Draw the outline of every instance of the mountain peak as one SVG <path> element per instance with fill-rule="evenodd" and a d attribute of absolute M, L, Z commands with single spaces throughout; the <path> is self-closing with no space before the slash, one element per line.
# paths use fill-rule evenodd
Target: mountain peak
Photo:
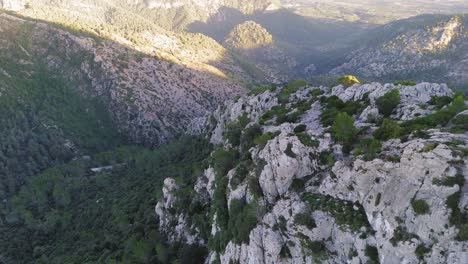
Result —
<path fill-rule="evenodd" d="M 236 49 L 248 49 L 257 48 L 269 45 L 273 43 L 273 37 L 264 27 L 257 23 L 253 21 L 247 21 L 234 27 L 225 39 L 225 43 L 228 47 Z"/>

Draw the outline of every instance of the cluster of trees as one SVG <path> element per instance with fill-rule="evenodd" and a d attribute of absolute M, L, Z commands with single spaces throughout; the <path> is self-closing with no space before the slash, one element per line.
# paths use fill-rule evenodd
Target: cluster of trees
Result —
<path fill-rule="evenodd" d="M 39 121 L 37 117 L 27 112 L 25 116 L 19 118 L 9 127 L 0 128 L 0 199 L 4 199 L 14 194 L 27 178 L 35 175 L 47 168 L 70 160 L 73 156 L 73 150 L 69 147 L 67 147 L 65 138 L 61 131 L 53 129 L 48 129 Z"/>
<path fill-rule="evenodd" d="M 8 209 L 12 213 L 19 213 L 22 223 L 16 226 L 0 225 L 0 247 L 7 262 L 20 263 L 34 262 L 39 263 L 169 263 L 176 260 L 182 263 L 202 263 L 205 257 L 206 249 L 198 246 L 168 245 L 166 237 L 158 231 L 158 223 L 153 209 L 161 190 L 162 181 L 167 177 L 174 177 L 183 186 L 192 185 L 207 164 L 204 160 L 208 157 L 211 150 L 206 141 L 196 138 L 185 138 L 155 150 L 136 147 L 125 147 L 93 156 L 91 160 L 77 160 L 48 170 L 36 177 L 30 178 L 20 192 L 12 200 Z M 89 167 L 106 165 L 125 162 L 126 166 L 95 174 L 89 174 Z M 184 203 L 184 209 L 188 210 L 190 203 Z"/>
<path fill-rule="evenodd" d="M 65 80 L 46 70 L 39 61 L 30 68 L 21 70 L 31 70 L 31 75 L 19 75 L 3 80 L 2 84 L 4 91 L 0 99 L 0 198 L 4 199 L 14 194 L 27 178 L 36 175 L 45 169 L 68 161 L 75 155 L 79 153 L 92 153 L 111 148 L 121 143 L 123 139 L 118 133 L 102 104 L 97 100 L 85 98 L 71 88 Z M 18 66 L 8 63 L 4 65 L 7 71 L 16 71 Z M 3 54 L 0 54 L 0 60 L 5 59 Z"/>

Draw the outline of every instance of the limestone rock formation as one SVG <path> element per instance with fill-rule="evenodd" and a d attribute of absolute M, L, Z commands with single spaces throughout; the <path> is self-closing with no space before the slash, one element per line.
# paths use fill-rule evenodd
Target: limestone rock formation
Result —
<path fill-rule="evenodd" d="M 306 87 L 292 92 L 289 102 L 276 99 L 282 92 L 281 88 L 274 92 L 268 91 L 255 96 L 242 97 L 234 102 L 228 102 L 213 115 L 216 125 L 210 129 L 211 141 L 225 151 L 239 151 L 239 157 L 225 174 L 219 173 L 220 164 L 213 161 L 193 187 L 198 197 L 211 206 L 210 212 L 206 212 L 211 232 L 207 239 L 210 252 L 206 263 L 359 263 L 373 262 L 388 263 L 418 263 L 423 260 L 427 263 L 464 263 L 467 259 L 466 219 L 468 199 L 467 188 L 468 168 L 466 154 L 468 135 L 451 133 L 442 125 L 426 130 L 424 136 L 418 136 L 418 130 L 396 139 L 383 140 L 381 149 L 370 158 L 358 151 L 360 144 L 356 142 L 354 151 L 348 152 L 336 142 L 320 121 L 321 114 L 327 110 L 327 98 L 340 98 L 343 103 L 363 104 L 361 112 L 354 113 L 356 126 L 362 124 L 364 138 L 379 126 L 368 122 L 368 116 L 379 114 L 374 101 L 391 89 L 399 89 L 402 103 L 394 110 L 394 118 L 404 127 L 422 116 L 432 116 L 438 111 L 428 104 L 432 96 L 454 97 L 454 93 L 443 84 L 420 83 L 414 86 L 372 83 L 352 86 L 346 89 L 340 85 L 331 89 L 323 87 Z M 229 131 L 240 118 L 248 118 L 238 146 L 226 139 L 233 133 Z M 295 113 L 297 105 L 306 105 L 299 118 L 282 121 L 281 113 Z M 418 105 L 425 109 L 421 116 L 408 114 L 407 108 Z M 251 145 L 246 138 L 259 125 L 260 130 Z M 181 216 L 158 213 L 161 221 Z M 246 221 L 238 225 L 232 225 L 230 221 Z M 161 231 L 171 233 L 172 229 L 161 227 Z M 453 115 L 464 115 L 459 108 Z M 166 196 L 157 206 L 168 201 Z"/>

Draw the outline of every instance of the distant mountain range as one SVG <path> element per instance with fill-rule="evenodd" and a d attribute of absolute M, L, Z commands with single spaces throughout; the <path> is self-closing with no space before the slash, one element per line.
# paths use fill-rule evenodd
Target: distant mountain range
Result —
<path fill-rule="evenodd" d="M 464 15 L 425 15 L 396 22 L 370 30 L 368 37 L 363 39 L 361 43 L 357 44 L 355 50 L 346 55 L 346 62 L 331 71 L 332 74 L 340 74 L 349 73 L 373 79 L 395 80 L 399 79 L 424 80 L 444 82 L 456 85 L 466 85 L 468 81 L 468 16 Z"/>

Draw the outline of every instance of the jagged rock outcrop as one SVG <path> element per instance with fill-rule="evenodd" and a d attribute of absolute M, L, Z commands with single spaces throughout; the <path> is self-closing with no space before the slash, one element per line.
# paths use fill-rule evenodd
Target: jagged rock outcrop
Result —
<path fill-rule="evenodd" d="M 266 164 L 259 177 L 259 183 L 266 200 L 270 203 L 274 203 L 277 197 L 285 194 L 289 189 L 294 179 L 300 179 L 316 173 L 318 169 L 317 160 L 312 158 L 316 154 L 316 148 L 309 147 L 302 144 L 296 136 L 292 137 L 287 135 L 292 132 L 292 127 L 288 130 L 282 127 L 282 133 L 274 139 L 269 141 L 264 148 L 258 154 L 258 158 L 264 160 Z M 290 154 L 286 153 L 289 148 Z"/>
<path fill-rule="evenodd" d="M 163 201 L 159 202 L 155 207 L 155 211 L 158 216 L 160 221 L 159 224 L 160 227 L 165 230 L 171 230 L 171 233 L 166 233 L 169 241 L 174 242 L 182 242 L 188 244 L 199 243 L 203 243 L 203 241 L 199 241 L 199 238 L 191 233 L 187 227 L 188 225 L 188 221 L 187 216 L 183 214 L 176 215 L 170 214 L 176 207 L 175 205 L 177 201 L 176 193 L 179 187 L 174 179 L 170 178 L 166 178 L 164 181 L 163 192 Z"/>
<path fill-rule="evenodd" d="M 336 142 L 321 121 L 321 113 L 328 111 L 327 98 L 340 97 L 343 103 L 349 102 L 362 104 L 363 111 L 354 113 L 357 127 L 369 115 L 379 115 L 374 101 L 392 89 L 399 89 L 402 103 L 394 110 L 393 118 L 406 127 L 419 116 L 404 114 L 408 106 L 419 105 L 426 109 L 425 116 L 430 116 L 438 111 L 428 104 L 432 96 L 455 96 L 446 85 L 423 83 L 412 86 L 373 83 L 348 87 L 321 88 L 307 87 L 292 92 L 289 102 L 277 99 L 282 90 L 264 92 L 256 96 L 243 97 L 220 108 L 213 116 L 217 123 L 211 131 L 211 140 L 227 153 L 238 151 L 239 159 L 231 166 L 226 174 L 221 173 L 216 158 L 222 151 L 215 151 L 214 160 L 194 186 L 195 193 L 212 209 L 205 214 L 210 223 L 211 234 L 207 237 L 210 252 L 206 263 L 366 263 L 379 261 L 383 263 L 464 263 L 468 259 L 466 229 L 468 164 L 466 154 L 468 135 L 450 133 L 447 127 L 440 126 L 423 132 L 414 130 L 403 137 L 381 141 L 382 146 L 372 158 L 361 154 L 361 144 L 356 142 L 351 153 Z M 248 119 L 238 145 L 229 139 L 239 117 Z M 282 113 L 294 113 L 305 104 L 309 106 L 300 110 L 301 116 L 288 122 L 279 121 Z M 361 141 L 380 125 L 372 123 L 361 126 L 363 136 L 354 140 Z M 261 130 L 249 146 L 246 137 L 257 131 L 256 127 Z M 246 221 L 235 226 L 229 221 Z M 158 215 L 170 219 L 178 215 Z M 163 226 L 162 232 L 173 232 Z M 193 227 L 185 226 L 190 231 Z"/>

